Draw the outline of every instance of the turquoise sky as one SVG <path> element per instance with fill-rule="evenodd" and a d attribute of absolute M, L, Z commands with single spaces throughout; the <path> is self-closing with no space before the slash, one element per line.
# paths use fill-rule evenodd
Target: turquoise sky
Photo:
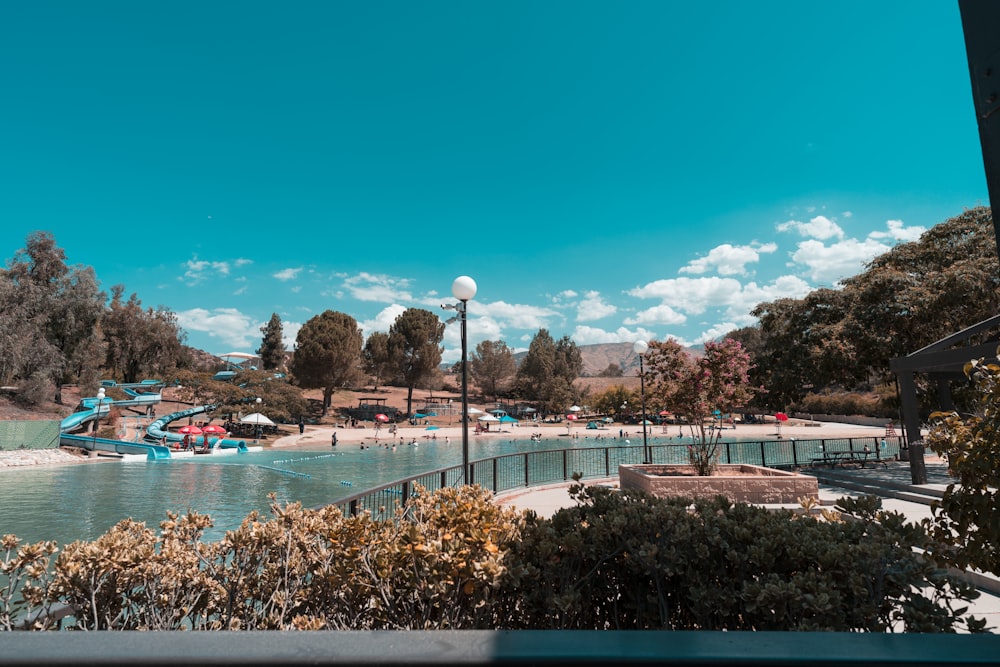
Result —
<path fill-rule="evenodd" d="M 93 265 L 104 289 L 120 283 L 147 306 L 165 305 L 177 313 L 192 345 L 217 354 L 257 349 L 262 324 L 278 312 L 292 347 L 299 325 L 327 308 L 347 313 L 368 333 L 386 329 L 406 307 L 440 310 L 457 275 L 471 275 L 480 289 L 470 305 L 470 346 L 489 338 L 523 350 L 540 327 L 583 344 L 673 337 L 692 345 L 753 322 L 747 312 L 760 302 L 802 294 L 859 272 L 872 257 L 969 207 L 989 204 L 957 2 L 943 0 L 807 2 L 538 1 L 470 2 L 37 2 L 7 3 L 0 13 L 0 253 L 8 260 L 33 230 L 50 230 L 73 264 Z M 459 331 L 448 327 L 445 361 L 457 360 Z"/>

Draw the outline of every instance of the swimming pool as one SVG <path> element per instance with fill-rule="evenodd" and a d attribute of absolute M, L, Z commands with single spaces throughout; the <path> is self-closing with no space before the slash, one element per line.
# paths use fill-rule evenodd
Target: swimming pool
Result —
<path fill-rule="evenodd" d="M 396 449 L 343 444 L 335 448 L 309 450 L 275 449 L 216 457 L 206 456 L 158 461 L 120 462 L 11 469 L 0 474 L 0 535 L 14 533 L 24 542 L 54 540 L 61 546 L 76 540 L 94 540 L 119 521 L 129 517 L 157 530 L 169 510 L 181 514 L 192 511 L 211 516 L 216 526 L 205 533 L 208 541 L 218 540 L 226 530 L 233 529 L 254 509 L 270 517 L 268 494 L 274 493 L 279 504 L 298 501 L 306 507 L 323 505 L 379 485 L 437 469 L 461 464 L 461 444 L 459 440 L 425 439 L 414 445 L 397 445 Z M 469 456 L 479 459 L 531 450 L 593 447 L 608 443 L 603 439 L 561 437 L 542 440 L 492 438 L 474 440 Z"/>

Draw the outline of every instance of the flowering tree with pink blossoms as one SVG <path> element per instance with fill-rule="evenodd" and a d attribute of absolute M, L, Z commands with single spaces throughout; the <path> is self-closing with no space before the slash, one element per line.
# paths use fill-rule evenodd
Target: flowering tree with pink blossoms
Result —
<path fill-rule="evenodd" d="M 759 390 L 750 386 L 749 372 L 752 367 L 749 354 L 738 341 L 730 339 L 705 344 L 704 354 L 699 356 L 688 351 L 672 338 L 662 342 L 650 341 L 648 350 L 644 356 L 647 386 L 651 395 L 659 399 L 664 407 L 685 418 L 692 429 L 694 442 L 689 446 L 689 459 L 699 475 L 710 475 L 719 458 L 722 431 L 711 427 L 713 411 L 729 412 L 746 405 Z"/>

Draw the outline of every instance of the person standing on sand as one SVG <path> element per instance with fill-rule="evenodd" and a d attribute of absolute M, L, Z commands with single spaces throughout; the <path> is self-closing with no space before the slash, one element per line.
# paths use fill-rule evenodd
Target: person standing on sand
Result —
<path fill-rule="evenodd" d="M 338 443 L 338 437 L 336 431 L 334 431 L 332 435 L 332 447 L 336 447 Z"/>

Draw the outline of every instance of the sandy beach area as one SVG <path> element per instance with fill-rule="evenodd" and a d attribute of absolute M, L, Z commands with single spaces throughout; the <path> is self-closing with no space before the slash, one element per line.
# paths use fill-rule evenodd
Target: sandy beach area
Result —
<path fill-rule="evenodd" d="M 337 434 L 337 445 L 355 446 L 381 444 L 392 441 L 405 443 L 431 439 L 461 442 L 462 434 L 460 425 L 440 426 L 431 430 L 422 425 L 397 425 L 395 436 L 391 435 L 388 425 L 377 430 L 370 425 L 363 428 L 323 427 L 306 427 L 305 433 L 285 436 L 270 442 L 267 446 L 281 448 L 315 449 L 332 446 L 333 434 Z M 540 433 L 542 438 L 563 437 L 600 440 L 619 437 L 620 432 L 627 439 L 634 441 L 642 438 L 641 428 L 635 425 L 608 424 L 607 428 L 587 429 L 585 424 L 576 424 L 570 427 L 565 424 L 542 424 L 526 422 L 516 425 L 492 425 L 489 432 L 476 433 L 474 424 L 469 427 L 469 442 L 484 438 L 528 439 L 533 433 Z M 825 439 L 855 437 L 880 437 L 885 435 L 885 427 L 865 426 L 832 422 L 813 422 L 790 420 L 780 426 L 780 437 L 784 439 Z M 774 423 L 761 424 L 738 424 L 733 428 L 724 429 L 722 435 L 727 438 L 736 437 L 743 440 L 774 440 L 779 438 L 779 430 Z M 691 428 L 675 425 L 648 427 L 647 439 L 656 441 L 683 432 L 683 436 L 691 436 Z"/>

